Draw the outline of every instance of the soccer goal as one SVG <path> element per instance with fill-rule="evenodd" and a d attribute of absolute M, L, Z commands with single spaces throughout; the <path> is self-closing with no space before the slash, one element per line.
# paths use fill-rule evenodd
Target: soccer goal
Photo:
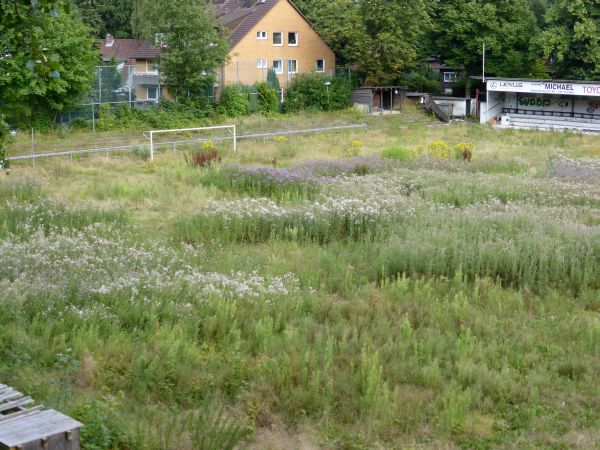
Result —
<path fill-rule="evenodd" d="M 150 159 L 154 159 L 155 151 L 160 147 L 164 147 L 171 148 L 175 151 L 178 147 L 202 143 L 209 141 L 218 142 L 229 141 L 233 141 L 233 153 L 237 153 L 237 138 L 235 125 L 221 125 L 223 126 L 200 127 L 179 129 L 157 130 L 146 131 L 142 134 L 149 140 L 150 148 Z"/>

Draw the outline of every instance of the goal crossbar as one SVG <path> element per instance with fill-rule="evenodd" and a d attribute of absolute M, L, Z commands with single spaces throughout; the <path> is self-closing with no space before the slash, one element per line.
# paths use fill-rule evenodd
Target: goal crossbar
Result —
<path fill-rule="evenodd" d="M 150 159 L 153 160 L 154 158 L 154 135 L 164 133 L 188 132 L 193 131 L 211 130 L 218 129 L 227 129 L 232 134 L 233 138 L 233 149 L 234 155 L 237 151 L 237 144 L 236 125 L 223 125 L 219 126 L 199 127 L 192 128 L 172 129 L 156 130 L 144 131 L 143 136 L 150 140 Z"/>

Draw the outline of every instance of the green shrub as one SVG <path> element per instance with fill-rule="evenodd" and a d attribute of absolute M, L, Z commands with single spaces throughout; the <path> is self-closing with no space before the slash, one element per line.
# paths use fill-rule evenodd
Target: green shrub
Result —
<path fill-rule="evenodd" d="M 219 107 L 218 105 L 219 112 L 230 117 L 236 117 L 248 114 L 249 104 L 248 94 L 244 93 L 242 86 L 238 85 L 230 85 L 223 88 L 219 101 Z"/>
<path fill-rule="evenodd" d="M 328 78 L 314 73 L 308 74 L 299 75 L 293 79 L 286 92 L 285 112 L 293 112 L 303 110 L 313 110 L 317 111 L 341 109 L 351 106 L 351 82 L 343 78 Z"/>
<path fill-rule="evenodd" d="M 150 157 L 150 149 L 146 146 L 139 146 L 134 148 L 133 154 L 140 159 L 145 161 L 149 159 Z"/>
<path fill-rule="evenodd" d="M 259 111 L 267 115 L 271 115 L 279 111 L 279 103 L 278 94 L 276 90 L 268 86 L 266 83 L 262 82 L 257 84 L 258 96 L 258 103 L 259 101 L 258 111 Z"/>
<path fill-rule="evenodd" d="M 429 145 L 428 152 L 429 156 L 434 158 L 445 159 L 451 156 L 451 149 L 448 144 L 441 140 L 436 140 Z"/>
<path fill-rule="evenodd" d="M 81 129 L 85 129 L 90 127 L 90 125 L 89 121 L 82 117 L 78 117 L 74 119 L 68 124 L 74 128 Z"/>
<path fill-rule="evenodd" d="M 267 86 L 268 86 L 274 89 L 278 92 L 281 90 L 280 84 L 277 76 L 274 70 L 273 69 L 269 69 L 267 73 L 267 78 L 266 82 Z"/>
<path fill-rule="evenodd" d="M 456 159 L 460 159 L 470 161 L 473 155 L 473 144 L 467 143 L 459 143 L 454 146 L 454 152 Z"/>
<path fill-rule="evenodd" d="M 112 111 L 110 104 L 101 104 L 97 122 L 96 126 L 100 130 L 109 130 L 114 129 L 117 123 L 115 116 Z"/>
<path fill-rule="evenodd" d="M 399 147 L 391 148 L 382 150 L 382 157 L 396 160 L 405 161 L 415 158 L 417 154 L 416 150 Z"/>
<path fill-rule="evenodd" d="M 10 135 L 10 131 L 8 125 L 4 121 L 4 117 L 0 114 L 0 170 L 9 168 L 9 163 L 8 156 L 6 152 L 6 148 Z"/>
<path fill-rule="evenodd" d="M 77 408 L 74 417 L 86 425 L 81 430 L 81 439 L 82 447 L 91 450 L 99 450 L 117 448 L 125 439 L 125 427 L 123 422 L 117 418 L 117 410 L 113 404 L 115 401 L 108 401 L 92 399 L 88 399 L 85 403 Z"/>

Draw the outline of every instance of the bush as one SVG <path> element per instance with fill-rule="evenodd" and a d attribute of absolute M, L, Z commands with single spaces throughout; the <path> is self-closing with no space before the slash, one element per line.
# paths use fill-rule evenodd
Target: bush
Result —
<path fill-rule="evenodd" d="M 150 157 L 150 149 L 146 146 L 138 146 L 140 147 L 135 147 L 133 154 L 140 159 L 145 161 L 149 159 Z"/>
<path fill-rule="evenodd" d="M 221 157 L 218 153 L 217 149 L 214 143 L 210 140 L 205 142 L 201 146 L 201 150 L 197 151 L 191 153 L 190 157 L 185 155 L 186 162 L 190 165 L 194 167 L 206 167 L 210 166 L 213 162 L 220 163 L 221 161 Z"/>
<path fill-rule="evenodd" d="M 100 130 L 110 130 L 115 128 L 117 123 L 115 116 L 112 111 L 110 104 L 100 104 L 100 110 L 97 122 L 97 128 Z"/>
<path fill-rule="evenodd" d="M 278 94 L 276 90 L 268 86 L 266 83 L 263 82 L 256 85 L 258 93 L 258 104 L 259 102 L 258 111 L 259 111 L 267 115 L 271 115 L 279 112 L 279 103 Z"/>
<path fill-rule="evenodd" d="M 451 156 L 451 150 L 448 144 L 441 140 L 433 141 L 429 146 L 428 151 L 429 156 L 434 158 L 445 159 Z"/>
<path fill-rule="evenodd" d="M 9 160 L 7 159 L 8 155 L 6 153 L 6 148 L 10 135 L 10 131 L 8 125 L 4 121 L 4 117 L 0 114 L 0 170 L 7 169 L 9 168 Z"/>
<path fill-rule="evenodd" d="M 274 70 L 273 69 L 269 69 L 267 73 L 267 78 L 266 83 L 268 87 L 275 89 L 278 93 L 281 89 L 280 84 L 277 76 Z"/>
<path fill-rule="evenodd" d="M 382 157 L 392 159 L 403 161 L 409 160 L 415 158 L 417 154 L 416 150 L 399 147 L 400 148 L 390 148 L 382 150 Z"/>
<path fill-rule="evenodd" d="M 302 110 L 313 110 L 317 111 L 341 109 L 351 106 L 351 82 L 343 78 L 328 78 L 314 73 L 300 75 L 293 79 L 287 90 L 286 96 L 285 107 L 285 112 L 294 112 Z M 324 84 L 327 82 L 331 83 L 328 85 Z"/>
<path fill-rule="evenodd" d="M 468 143 L 459 143 L 454 146 L 454 151 L 456 159 L 460 159 L 470 162 L 473 156 L 473 145 Z"/>
<path fill-rule="evenodd" d="M 248 114 L 249 104 L 248 94 L 244 93 L 242 86 L 237 85 L 224 86 L 220 97 L 218 109 L 221 114 L 224 114 L 230 117 L 236 117 Z"/>

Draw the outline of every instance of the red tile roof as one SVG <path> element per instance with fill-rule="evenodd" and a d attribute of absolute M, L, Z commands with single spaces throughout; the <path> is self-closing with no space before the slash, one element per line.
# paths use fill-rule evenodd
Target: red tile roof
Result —
<path fill-rule="evenodd" d="M 117 61 L 125 61 L 129 59 L 153 59 L 159 56 L 161 50 L 155 47 L 148 41 L 136 39 L 114 39 L 112 46 L 106 46 L 106 39 L 101 40 L 100 50 L 103 60 L 108 61 L 114 57 Z"/>

